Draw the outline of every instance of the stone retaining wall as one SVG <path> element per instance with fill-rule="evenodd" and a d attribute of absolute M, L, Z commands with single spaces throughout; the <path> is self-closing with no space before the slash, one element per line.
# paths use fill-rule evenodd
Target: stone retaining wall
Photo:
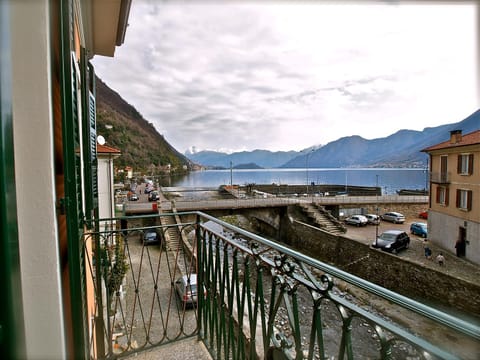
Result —
<path fill-rule="evenodd" d="M 385 204 L 381 203 L 383 204 L 379 204 L 378 212 L 379 216 L 386 212 L 393 211 L 399 212 L 403 214 L 407 219 L 410 218 L 414 219 L 417 218 L 419 213 L 428 209 L 428 203 L 422 204 L 403 204 L 399 203 Z M 376 205 L 367 204 L 360 206 L 346 206 L 341 208 L 360 208 L 364 210 L 364 214 L 376 214 Z M 425 219 L 421 221 L 426 221 Z"/>
<path fill-rule="evenodd" d="M 480 317 L 480 287 L 472 283 L 452 277 L 447 274 L 425 267 L 421 264 L 415 263 L 379 250 L 373 249 L 366 245 L 345 237 L 333 235 L 306 224 L 295 221 L 288 226 L 288 243 L 298 251 L 321 261 L 335 266 L 345 271 L 403 295 L 412 298 L 420 298 L 433 303 L 440 303 Z"/>

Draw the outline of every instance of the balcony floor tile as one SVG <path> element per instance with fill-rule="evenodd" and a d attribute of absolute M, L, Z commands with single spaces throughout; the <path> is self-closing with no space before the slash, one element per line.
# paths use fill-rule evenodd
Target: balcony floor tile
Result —
<path fill-rule="evenodd" d="M 181 340 L 157 347 L 153 349 L 130 355 L 130 356 L 125 359 L 146 360 L 155 360 L 159 359 L 166 360 L 213 360 L 203 343 L 194 338 L 188 338 L 190 339 Z"/>

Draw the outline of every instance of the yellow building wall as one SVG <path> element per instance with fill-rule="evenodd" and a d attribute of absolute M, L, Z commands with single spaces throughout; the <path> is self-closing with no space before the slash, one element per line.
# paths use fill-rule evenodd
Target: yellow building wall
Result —
<path fill-rule="evenodd" d="M 464 229 L 467 241 L 465 256 L 466 259 L 475 263 L 480 264 L 480 144 L 471 145 L 431 151 L 431 171 L 432 177 L 431 181 L 430 206 L 428 223 L 429 227 L 429 237 L 432 242 L 440 246 L 450 252 L 456 255 L 456 250 L 455 245 L 460 236 L 461 229 Z M 458 154 L 473 154 L 474 158 L 473 163 L 473 173 L 470 175 L 457 174 Z M 457 189 L 468 190 L 472 190 L 472 205 L 470 210 L 461 209 L 457 207 L 456 199 L 457 195 Z M 435 178 L 439 179 L 441 164 L 441 156 L 447 156 L 447 181 L 441 184 L 435 183 Z M 449 189 L 449 195 L 448 204 L 439 204 L 436 197 L 438 187 L 444 187 Z"/>

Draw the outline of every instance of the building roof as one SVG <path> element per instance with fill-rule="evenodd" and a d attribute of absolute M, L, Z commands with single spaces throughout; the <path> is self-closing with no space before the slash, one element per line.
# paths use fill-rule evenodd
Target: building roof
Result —
<path fill-rule="evenodd" d="M 452 143 L 450 140 L 437 144 L 421 150 L 423 152 L 428 152 L 436 150 L 446 149 L 470 145 L 480 144 L 480 129 L 475 131 L 461 136 L 460 141 Z"/>
<path fill-rule="evenodd" d="M 119 0 L 97 1 L 89 0 L 91 1 L 85 1 L 85 5 L 83 9 L 83 23 L 85 27 L 85 38 L 86 46 L 90 56 L 99 55 L 113 57 L 116 47 L 123 44 L 127 27 L 131 4 L 132 0 Z"/>
<path fill-rule="evenodd" d="M 101 145 L 97 143 L 97 153 L 104 154 L 121 154 L 121 151 L 118 149 L 105 145 Z"/>

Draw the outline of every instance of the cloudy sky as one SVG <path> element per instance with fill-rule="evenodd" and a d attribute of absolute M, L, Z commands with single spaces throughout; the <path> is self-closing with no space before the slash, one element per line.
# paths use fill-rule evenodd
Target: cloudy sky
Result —
<path fill-rule="evenodd" d="M 117 48 L 114 58 L 95 57 L 93 61 L 98 76 L 132 105 L 181 153 L 194 145 L 198 150 L 240 151 L 257 149 L 280 150 L 301 150 L 314 145 L 325 144 L 344 136 L 357 135 L 370 139 L 387 136 L 401 129 L 420 129 L 460 121 L 480 107 L 477 87 L 476 8 L 467 2 L 457 5 L 442 3 L 430 5 L 411 5 L 395 1 L 394 5 L 348 2 L 341 5 L 316 1 L 296 3 L 288 2 L 204 2 L 196 5 L 178 1 L 169 2 L 135 0 L 132 5 L 124 46 Z"/>

